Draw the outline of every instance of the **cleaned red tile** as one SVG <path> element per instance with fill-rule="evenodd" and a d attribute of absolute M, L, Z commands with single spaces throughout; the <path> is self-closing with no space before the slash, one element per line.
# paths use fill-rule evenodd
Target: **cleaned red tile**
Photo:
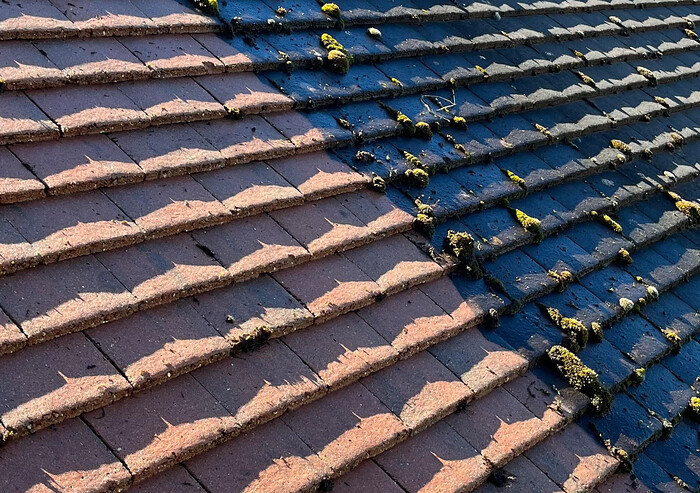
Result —
<path fill-rule="evenodd" d="M 407 433 L 406 427 L 375 397 L 358 382 L 349 386 L 331 393 L 323 398 L 281 418 L 337 473 L 342 473 L 355 466 L 365 459 L 380 453 L 401 440 Z"/>
<path fill-rule="evenodd" d="M 103 265 L 92 256 L 88 256 L 28 270 L 10 276 L 0 277 L 0 305 L 19 324 L 26 335 L 35 342 L 97 324 L 125 314 L 131 311 L 136 300 Z M 43 293 L 39 298 L 35 293 Z"/>
<path fill-rule="evenodd" d="M 167 35 L 161 34 L 159 35 L 122 38 L 120 41 L 149 68 L 162 77 L 179 77 L 219 73 L 224 71 L 224 64 L 219 60 L 188 34 L 177 34 Z"/>
<path fill-rule="evenodd" d="M 10 353 L 23 347 L 26 343 L 26 337 L 16 325 L 10 319 L 4 311 L 0 310 L 0 354 Z"/>
<path fill-rule="evenodd" d="M 308 199 L 316 199 L 338 194 L 349 191 L 356 190 L 368 184 L 368 178 L 358 173 L 342 162 L 325 152 L 297 155 L 287 158 L 271 161 L 270 166 L 295 187 Z"/>
<path fill-rule="evenodd" d="M 323 323 L 286 335 L 283 340 L 293 350 L 320 376 L 329 387 L 337 387 L 358 379 L 372 372 L 389 365 L 398 359 L 398 353 L 373 329 L 355 313 L 350 313 Z"/>
<path fill-rule="evenodd" d="M 442 275 L 442 268 L 421 251 L 412 243 L 402 235 L 396 235 L 366 246 L 348 251 L 343 254 L 372 278 L 385 293 L 394 293 L 408 288 L 414 285 L 432 280 Z"/>
<path fill-rule="evenodd" d="M 529 362 L 516 351 L 497 342 L 495 338 L 487 339 L 479 329 L 473 328 L 466 330 L 462 333 L 431 348 L 430 352 L 461 379 L 464 383 L 478 395 L 484 394 L 525 371 Z"/>
<path fill-rule="evenodd" d="M 26 95 L 20 92 L 6 92 L 0 99 L 0 145 L 10 143 L 58 138 L 58 128 Z"/>
<path fill-rule="evenodd" d="M 277 111 L 288 110 L 293 107 L 293 101 L 268 82 L 261 76 L 252 72 L 242 72 L 240 73 L 229 73 L 197 77 L 195 80 L 214 96 L 217 100 L 230 109 L 237 109 L 247 114 L 253 114 Z"/>
<path fill-rule="evenodd" d="M 75 26 L 48 0 L 14 0 L 4 2 L 2 12 L 0 12 L 0 36 L 4 39 L 20 38 L 25 39 L 43 38 L 47 36 L 68 35 L 76 31 Z"/>
<path fill-rule="evenodd" d="M 216 168 L 223 166 L 224 159 L 221 153 L 216 149 L 206 139 L 187 124 L 171 124 L 139 130 L 123 132 L 110 135 L 110 138 L 140 166 L 146 174 L 147 179 L 160 178 Z"/>
<path fill-rule="evenodd" d="M 541 443 L 525 454 L 528 458 L 567 493 L 576 493 L 588 491 L 615 472 L 620 462 L 611 456 L 606 449 L 576 423 L 572 423 L 559 433 Z"/>
<path fill-rule="evenodd" d="M 195 243 L 189 235 L 182 234 L 163 239 L 150 241 L 128 248 L 99 254 L 99 259 L 119 280 L 128 289 L 142 302 L 151 303 L 161 303 L 209 289 L 221 286 L 229 282 L 228 272 L 214 260 L 206 255 Z"/>
<path fill-rule="evenodd" d="M 195 10 L 186 3 L 172 0 L 130 0 L 139 10 L 151 18 L 153 22 L 159 29 L 159 31 L 170 32 L 188 32 L 192 31 L 197 32 L 205 30 L 214 29 L 218 30 L 221 25 L 218 19 Z"/>
<path fill-rule="evenodd" d="M 26 41 L 4 41 L 0 53 L 0 79 L 4 80 L 5 90 L 15 90 L 54 86 L 65 83 L 67 76 L 58 68 L 31 43 Z M 8 9 L 13 7 L 3 5 Z"/>
<path fill-rule="evenodd" d="M 150 181 L 128 186 L 106 189 L 105 193 L 134 220 L 136 224 L 150 236 L 162 236 L 185 230 L 200 228 L 225 221 L 230 214 L 228 210 L 195 180 L 189 176 L 182 176 L 162 180 Z"/>
<path fill-rule="evenodd" d="M 115 82 L 150 77 L 150 70 L 115 38 L 91 38 L 87 39 L 41 40 L 34 44 L 74 83 L 93 84 L 108 82 Z"/>
<path fill-rule="evenodd" d="M 496 388 L 482 398 L 471 403 L 464 411 L 454 414 L 447 418 L 447 423 L 461 435 L 496 467 L 501 467 L 510 460 L 546 437 L 550 431 L 547 425 L 526 408 L 514 397 L 502 388 Z"/>
<path fill-rule="evenodd" d="M 360 244 L 366 243 L 371 240 L 372 235 L 369 229 L 362 222 L 338 202 L 337 198 L 331 197 L 319 201 L 308 203 L 295 207 L 271 212 L 270 215 L 298 241 L 307 248 L 312 255 L 319 256 L 330 254 Z"/>
<path fill-rule="evenodd" d="M 3 383 L 0 393 L 0 418 L 5 426 L 16 433 L 26 434 L 105 405 L 126 395 L 130 390 L 130 385 L 83 334 L 72 334 L 67 336 L 23 349 L 17 353 L 3 357 L 0 363 L 0 377 Z M 31 370 L 31 378 L 26 374 Z"/>
<path fill-rule="evenodd" d="M 215 148 L 219 149 L 226 160 L 227 164 L 238 164 L 258 160 L 277 158 L 291 154 L 294 150 L 293 144 L 262 118 L 258 116 L 254 116 L 237 121 L 226 119 L 204 122 L 192 123 L 192 128 L 205 137 Z"/>
<path fill-rule="evenodd" d="M 202 34 L 193 34 L 192 37 L 196 40 L 210 52 L 218 58 L 225 66 L 227 71 L 236 72 L 253 71 L 253 62 L 248 54 L 244 51 L 237 50 L 222 37 L 218 35 L 210 33 L 204 33 Z"/>
<path fill-rule="evenodd" d="M 352 138 L 352 133 L 348 130 L 341 128 L 331 115 L 324 113 L 307 114 L 297 111 L 272 114 L 265 118 L 283 134 L 290 139 L 301 152 L 319 151 L 341 143 L 348 143 Z"/>
<path fill-rule="evenodd" d="M 149 124 L 149 118 L 138 106 L 119 90 L 117 84 L 103 84 L 91 86 L 67 86 L 61 88 L 29 91 L 28 94 L 37 105 L 54 121 L 59 125 L 64 136 L 71 136 L 94 133 L 123 130 L 143 127 Z"/>
<path fill-rule="evenodd" d="M 0 457 L 0 466 L 3 471 L 13 471 L 14 474 L 0 474 L 0 490 L 8 492 L 97 491 L 118 491 L 126 488 L 130 481 L 130 473 L 81 419 L 73 419 L 60 426 L 44 430 L 34 435 L 6 444 Z"/>
<path fill-rule="evenodd" d="M 320 397 L 325 390 L 321 381 L 297 355 L 283 343 L 276 339 L 251 352 L 241 352 L 231 358 L 193 372 L 194 377 L 230 412 L 237 427 L 247 429 L 269 420 L 288 410 L 293 409 L 313 399 Z"/>
<path fill-rule="evenodd" d="M 129 317 L 90 330 L 88 334 L 100 350 L 104 352 L 136 388 L 141 387 L 152 386 L 228 356 L 230 347 L 226 340 L 191 307 L 184 304 L 174 303 L 168 305 L 136 313 Z"/>
<path fill-rule="evenodd" d="M 143 234 L 136 225 L 112 202 L 100 190 L 80 194 L 48 198 L 44 200 L 7 205 L 4 215 L 32 245 L 33 249 L 49 262 L 130 244 L 139 239 Z"/>
<path fill-rule="evenodd" d="M 143 173 L 139 166 L 106 136 L 97 134 L 96 136 L 86 136 L 43 142 L 19 144 L 12 146 L 11 150 L 48 186 L 50 194 L 70 193 L 105 186 L 112 186 L 142 180 Z M 48 161 L 45 156 L 53 156 Z"/>
<path fill-rule="evenodd" d="M 205 491 L 197 481 L 182 465 L 176 465 L 153 477 L 147 479 L 131 487 L 130 491 L 137 493 L 161 493 L 165 492 L 172 493 L 205 493 Z"/>
<path fill-rule="evenodd" d="M 421 291 L 428 295 L 434 302 L 440 306 L 457 321 L 462 324 L 470 326 L 481 321 L 490 308 L 500 309 L 504 304 L 503 300 L 488 290 L 483 282 L 472 281 L 464 277 L 459 278 L 456 282 L 452 276 L 446 276 L 432 282 L 426 283 L 420 286 Z"/>
<path fill-rule="evenodd" d="M 255 216 L 239 219 L 225 225 L 194 232 L 193 236 L 198 243 L 208 248 L 237 281 L 248 279 L 264 272 L 272 272 L 276 270 L 298 264 L 310 258 L 309 253 L 277 223 L 265 213 Z"/>
<path fill-rule="evenodd" d="M 129 1 L 115 0 L 105 0 L 97 4 L 89 0 L 52 0 L 53 4 L 82 31 L 91 31 L 96 34 L 126 35 L 154 31 L 156 26 L 149 18 Z"/>
<path fill-rule="evenodd" d="M 3 214 L 0 217 L 0 257 L 2 260 L 0 271 L 3 275 L 17 270 L 38 264 L 41 257 L 39 255 Z"/>
<path fill-rule="evenodd" d="M 0 204 L 9 203 L 40 198 L 44 196 L 44 185 L 27 169 L 22 164 L 6 147 L 0 147 Z"/>
<path fill-rule="evenodd" d="M 412 225 L 413 219 L 412 215 L 399 208 L 384 194 L 368 190 L 361 190 L 356 192 L 339 196 L 338 198 L 342 204 L 369 227 L 371 231 L 377 234 L 389 234 L 410 229 Z"/>
<path fill-rule="evenodd" d="M 361 383 L 367 388 L 398 416 L 413 431 L 422 429 L 441 419 L 469 400 L 473 394 L 471 390 L 454 376 L 451 372 L 429 353 L 422 352 L 367 377 Z"/>
<path fill-rule="evenodd" d="M 227 115 L 224 107 L 213 99 L 210 95 L 190 78 L 140 81 L 120 84 L 119 89 L 140 107 L 151 119 L 153 124 L 174 123 L 221 118 Z"/>
<path fill-rule="evenodd" d="M 430 299 L 417 288 L 413 288 L 385 299 L 378 303 L 359 310 L 358 314 L 388 341 L 398 351 L 403 355 L 410 354 L 424 349 L 430 345 L 454 334 L 459 327 L 456 322 Z"/>
<path fill-rule="evenodd" d="M 359 491 L 366 493 L 402 493 L 403 491 L 389 475 L 372 460 L 365 460 L 357 467 L 341 477 L 334 480 L 333 493 L 353 493 Z"/>
<path fill-rule="evenodd" d="M 502 387 L 515 397 L 534 414 L 539 418 L 553 431 L 557 430 L 568 422 L 563 415 L 558 412 L 560 399 L 559 395 L 551 385 L 548 385 L 531 372 L 527 373 L 517 378 Z M 574 389 L 562 389 L 570 392 Z"/>
<path fill-rule="evenodd" d="M 224 336 L 231 340 L 232 344 L 237 344 L 244 335 L 255 334 L 263 328 L 269 329 L 273 335 L 279 335 L 292 330 L 310 325 L 312 321 L 312 315 L 279 284 L 267 274 L 249 281 L 233 284 L 224 288 L 197 295 L 192 300 L 193 307 L 213 326 Z"/>
<path fill-rule="evenodd" d="M 293 493 L 301 491 L 311 491 L 330 472 L 328 468 L 291 429 L 279 420 L 274 420 L 234 439 L 206 453 L 192 459 L 186 463 L 188 470 L 210 491 L 232 491 L 248 493 Z"/>
<path fill-rule="evenodd" d="M 490 472 L 489 465 L 478 452 L 445 423 L 440 422 L 423 432 L 408 439 L 394 448 L 376 457 L 376 462 L 408 492 L 431 491 L 448 493 L 452 492 L 471 491 L 485 481 Z"/>
<path fill-rule="evenodd" d="M 200 173 L 192 176 L 198 181 L 211 193 L 218 199 L 235 215 L 245 216 L 301 204 L 303 200 L 302 194 L 265 162 L 253 162 L 204 173 Z"/>
<path fill-rule="evenodd" d="M 85 419 L 100 437 L 126 465 L 138 481 L 216 445 L 223 437 L 231 418 L 224 408 L 190 375 L 184 375 L 176 379 L 85 415 Z"/>
<path fill-rule="evenodd" d="M 335 314 L 344 313 L 361 307 L 371 302 L 380 292 L 379 286 L 351 262 L 339 255 L 334 255 L 296 267 L 284 270 L 274 274 L 275 279 L 279 282 L 293 295 L 302 302 L 317 319 L 322 320 Z"/>
<path fill-rule="evenodd" d="M 493 483 L 489 482 L 485 482 L 479 489 L 479 493 L 500 493 L 506 489 L 513 491 L 557 493 L 563 493 L 563 491 L 529 460 L 523 454 L 512 460 L 503 468 L 503 472 L 511 476 L 511 480 L 507 482 L 505 487 L 497 486 Z M 618 493 L 623 493 L 618 490 L 612 490 Z M 635 493 L 631 491 L 627 493 Z"/>

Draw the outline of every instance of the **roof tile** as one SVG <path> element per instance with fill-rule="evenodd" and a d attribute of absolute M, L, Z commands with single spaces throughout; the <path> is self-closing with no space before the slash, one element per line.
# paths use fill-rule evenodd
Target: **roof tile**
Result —
<path fill-rule="evenodd" d="M 149 69 L 153 71 L 160 77 L 179 77 L 224 72 L 224 65 L 220 60 L 189 35 L 160 35 L 154 36 L 128 37 L 119 41 L 129 50 Z"/>
<path fill-rule="evenodd" d="M 0 178 L 0 203 L 9 203 L 27 200 L 33 200 L 44 196 L 44 185 L 28 170 L 23 166 L 19 159 L 9 151 L 5 146 L 0 149 L 0 165 L 2 172 Z"/>

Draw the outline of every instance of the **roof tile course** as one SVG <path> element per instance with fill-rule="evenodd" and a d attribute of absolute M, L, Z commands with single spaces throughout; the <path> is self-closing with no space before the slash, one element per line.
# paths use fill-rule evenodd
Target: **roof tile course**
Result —
<path fill-rule="evenodd" d="M 692 422 L 683 416 L 696 385 L 698 237 L 696 233 L 698 190 L 697 40 L 692 35 L 696 5 L 658 0 L 468 4 L 450 1 L 340 2 L 344 30 L 313 1 L 221 3 L 218 19 L 181 0 L 77 2 L 34 0 L 7 4 L 0 13 L 0 115 L 1 207 L 0 348 L 2 457 L 3 491 L 56 489 L 82 491 L 304 491 L 334 487 L 338 491 L 495 491 L 499 482 L 522 491 L 632 491 L 642 483 L 666 492 L 676 476 L 697 487 Z M 577 391 L 546 358 L 547 349 L 568 344 L 611 394 L 611 412 L 598 416 L 599 396 Z M 327 31 L 353 55 L 348 75 L 332 73 L 319 38 Z M 615 471 L 621 462 L 605 439 L 640 463 L 639 481 Z M 589 337 L 572 345 L 571 326 L 546 315 L 546 306 L 583 325 Z M 473 233 L 459 244 L 449 230 Z M 427 170 L 426 187 L 409 178 Z M 685 466 L 667 459 L 688 455 Z"/>

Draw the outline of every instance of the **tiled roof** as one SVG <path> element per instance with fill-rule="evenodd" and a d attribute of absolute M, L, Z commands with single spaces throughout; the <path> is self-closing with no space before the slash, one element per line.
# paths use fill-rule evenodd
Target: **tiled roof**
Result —
<path fill-rule="evenodd" d="M 597 0 L 470 2 L 454 0 L 342 0 L 323 6 L 315 0 L 237 0 L 190 3 L 186 0 L 2 0 L 0 9 L 0 350 L 0 491 L 282 492 L 309 491 L 364 492 L 659 492 L 700 490 L 700 401 L 695 403 L 700 366 L 700 45 L 694 28 L 700 16 L 698 0 Z"/>

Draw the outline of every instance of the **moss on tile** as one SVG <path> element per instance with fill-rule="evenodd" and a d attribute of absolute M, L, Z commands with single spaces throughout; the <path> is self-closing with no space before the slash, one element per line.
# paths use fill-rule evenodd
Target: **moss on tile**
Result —
<path fill-rule="evenodd" d="M 469 158 L 470 154 L 465 147 L 461 144 L 459 144 L 453 136 L 449 134 L 443 134 L 443 136 L 456 150 L 461 152 L 467 156 Z"/>
<path fill-rule="evenodd" d="M 485 69 L 479 65 L 475 65 L 475 69 L 481 73 L 485 79 L 489 78 L 489 75 Z"/>
<path fill-rule="evenodd" d="M 524 179 L 523 179 L 516 174 L 510 171 L 510 170 L 503 169 L 501 170 L 510 180 L 510 181 L 514 183 L 523 189 L 527 190 L 527 187 Z"/>
<path fill-rule="evenodd" d="M 630 254 L 626 249 L 622 248 L 621 247 L 617 254 L 617 260 L 621 263 L 625 265 L 630 265 L 634 262 Z"/>
<path fill-rule="evenodd" d="M 595 218 L 615 232 L 618 233 L 622 233 L 622 228 L 619 223 L 612 219 L 609 215 L 605 214 L 600 214 L 596 211 L 590 211 L 590 215 Z"/>
<path fill-rule="evenodd" d="M 596 88 L 597 88 L 595 81 L 590 77 L 580 71 L 576 71 L 575 74 L 581 79 L 583 83 L 591 87 Z"/>
<path fill-rule="evenodd" d="M 550 140 L 553 140 L 553 136 L 549 130 L 544 126 L 537 123 L 532 124 L 534 125 L 535 129 Z"/>
<path fill-rule="evenodd" d="M 696 32 L 694 30 L 690 29 L 684 29 L 684 31 L 687 37 L 692 38 L 690 39 L 698 40 L 698 36 Z"/>
<path fill-rule="evenodd" d="M 458 128 L 465 130 L 467 129 L 467 123 L 466 119 L 460 116 L 454 116 L 451 121 L 452 125 Z"/>
<path fill-rule="evenodd" d="M 632 384 L 637 386 L 641 385 L 644 381 L 646 376 L 646 369 L 642 367 L 634 370 L 631 375 L 630 380 Z"/>
<path fill-rule="evenodd" d="M 241 336 L 234 344 L 234 349 L 240 351 L 247 352 L 255 350 L 263 346 L 270 338 L 273 332 L 272 328 L 268 326 L 260 326 L 254 330 Z"/>
<path fill-rule="evenodd" d="M 589 339 L 598 342 L 602 342 L 604 339 L 604 332 L 602 324 L 598 322 L 591 322 L 591 328 L 589 332 Z"/>
<path fill-rule="evenodd" d="M 575 278 L 572 273 L 568 271 L 564 271 L 558 272 L 553 270 L 549 270 L 547 275 L 558 282 L 558 286 L 557 288 L 559 292 L 564 292 L 566 288 L 569 284 L 575 280 Z"/>
<path fill-rule="evenodd" d="M 670 190 L 665 190 L 660 184 L 658 189 L 663 190 L 666 196 L 672 200 L 679 211 L 691 219 L 694 224 L 700 223 L 700 205 L 694 202 L 683 199 L 680 195 Z"/>
<path fill-rule="evenodd" d="M 662 97 L 658 96 L 655 96 L 654 99 L 655 102 L 660 105 L 666 107 L 664 108 L 668 108 L 671 106 L 670 105 L 666 99 Z"/>
<path fill-rule="evenodd" d="M 417 208 L 418 212 L 413 222 L 414 229 L 428 238 L 432 237 L 435 231 L 436 223 L 436 218 L 432 206 L 423 203 L 420 199 L 416 199 L 414 202 Z"/>
<path fill-rule="evenodd" d="M 662 333 L 667 340 L 667 341 L 671 343 L 674 354 L 680 352 L 682 345 L 682 340 L 676 331 L 670 328 L 666 328 L 661 330 Z"/>
<path fill-rule="evenodd" d="M 630 146 L 624 142 L 618 139 L 612 139 L 610 143 L 611 147 L 625 154 L 626 155 L 630 155 L 632 154 L 632 150 Z"/>
<path fill-rule="evenodd" d="M 543 238 L 543 234 L 541 228 L 541 223 L 539 219 L 530 216 L 521 210 L 507 206 L 507 207 L 525 230 L 536 235 L 538 241 Z"/>
<path fill-rule="evenodd" d="M 589 337 L 589 333 L 588 329 L 580 320 L 569 317 L 564 317 L 557 308 L 548 307 L 543 305 L 542 307 L 550 320 L 566 334 L 572 341 L 572 350 L 576 352 L 587 345 Z"/>
<path fill-rule="evenodd" d="M 227 114 L 227 118 L 234 120 L 238 120 L 242 118 L 244 115 L 240 108 L 226 108 Z"/>
<path fill-rule="evenodd" d="M 423 139 L 428 140 L 432 139 L 433 135 L 432 129 L 429 123 L 425 122 L 419 122 L 415 124 L 415 135 Z"/>
<path fill-rule="evenodd" d="M 367 35 L 377 40 L 381 41 L 382 37 L 382 34 L 380 30 L 374 27 L 369 27 L 367 30 Z"/>
<path fill-rule="evenodd" d="M 397 122 L 402 126 L 404 135 L 408 136 L 412 136 L 416 133 L 416 128 L 411 119 L 406 115 L 400 111 L 380 101 L 377 103 Z"/>
<path fill-rule="evenodd" d="M 377 175 L 374 173 L 372 173 L 372 177 L 371 188 L 377 191 L 382 193 L 386 193 L 387 187 L 386 181 L 381 177 Z"/>
<path fill-rule="evenodd" d="M 409 169 L 404 172 L 404 176 L 407 181 L 413 186 L 419 188 L 423 188 L 428 186 L 430 181 L 429 174 L 424 170 L 420 168 L 412 168 L 414 169 Z"/>
<path fill-rule="evenodd" d="M 696 396 L 692 396 L 689 402 L 688 412 L 690 416 L 696 421 L 700 421 L 700 398 Z"/>
<path fill-rule="evenodd" d="M 588 367 L 573 353 L 569 350 L 559 345 L 556 345 L 549 349 L 548 354 L 549 358 L 554 364 L 569 383 L 573 387 L 591 398 L 591 403 L 594 409 L 600 414 L 606 414 L 609 412 L 612 400 L 611 394 L 599 381 L 598 375 L 595 371 Z"/>
<path fill-rule="evenodd" d="M 635 309 L 635 303 L 631 300 L 627 298 L 623 297 L 621 298 L 620 298 L 618 302 L 624 313 L 626 313 L 630 312 Z"/>
<path fill-rule="evenodd" d="M 488 328 L 492 329 L 496 328 L 500 326 L 500 319 L 499 312 L 494 308 L 490 308 L 488 312 L 485 315 L 483 324 Z"/>
<path fill-rule="evenodd" d="M 646 68 L 642 66 L 637 66 L 636 69 L 637 73 L 641 76 L 648 80 L 652 86 L 656 86 L 658 81 L 657 80 L 656 75 L 651 70 Z"/>
<path fill-rule="evenodd" d="M 369 163 L 376 162 L 376 156 L 370 152 L 362 150 L 358 150 L 355 155 L 355 160 L 356 162 L 365 164 Z"/>
<path fill-rule="evenodd" d="M 326 64 L 329 70 L 340 74 L 344 74 L 348 72 L 353 60 L 351 55 L 347 51 L 341 43 L 337 41 L 334 37 L 327 33 L 323 33 L 321 36 L 321 44 L 328 53 L 326 61 Z"/>

